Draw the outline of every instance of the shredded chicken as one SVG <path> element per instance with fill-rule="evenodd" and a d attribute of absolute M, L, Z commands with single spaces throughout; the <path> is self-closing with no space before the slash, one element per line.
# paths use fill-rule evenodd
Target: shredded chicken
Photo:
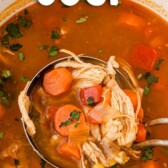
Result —
<path fill-rule="evenodd" d="M 18 98 L 18 102 L 20 110 L 22 114 L 22 119 L 25 123 L 27 127 L 27 132 L 28 130 L 29 135 L 33 136 L 36 132 L 35 126 L 33 122 L 30 118 L 28 114 L 29 114 L 29 110 L 31 103 L 29 98 L 26 94 L 27 90 L 29 86 L 29 84 L 28 82 L 25 88 L 20 94 Z"/>
<path fill-rule="evenodd" d="M 95 65 L 91 63 L 87 63 L 81 60 L 78 56 L 71 52 L 67 50 L 62 50 L 59 52 L 63 52 L 68 54 L 72 57 L 55 65 L 55 68 L 61 67 L 70 68 L 74 80 L 73 82 L 72 89 L 76 89 L 78 97 L 80 89 L 92 86 L 103 83 L 106 88 L 102 95 L 103 101 L 99 104 L 93 107 L 85 106 L 81 104 L 86 116 L 91 108 L 98 108 L 99 105 L 103 104 L 105 108 L 102 112 L 102 118 L 103 122 L 100 124 L 90 124 L 89 127 L 91 138 L 86 140 L 82 145 L 81 154 L 81 164 L 82 168 L 85 168 L 86 166 L 84 162 L 85 156 L 95 165 L 101 165 L 105 167 L 110 167 L 117 163 L 122 164 L 126 163 L 130 159 L 130 155 L 136 158 L 140 157 L 139 156 L 139 152 L 132 149 L 132 145 L 136 138 L 138 121 L 138 114 L 141 107 L 141 100 L 143 89 L 139 88 L 138 84 L 130 67 L 127 63 L 121 60 L 117 62 L 114 56 L 111 56 L 108 61 L 106 66 L 99 65 Z M 28 83 L 24 90 L 20 93 L 18 103 L 22 114 L 22 118 L 26 125 L 29 135 L 33 136 L 36 132 L 34 124 L 31 120 L 28 115 L 30 106 L 30 102 L 29 98 L 26 94 L 27 89 L 29 85 Z M 116 80 L 117 70 L 119 73 L 120 63 L 122 70 L 128 75 L 123 79 L 131 81 L 132 86 L 131 89 L 137 94 L 138 102 L 138 106 L 135 111 L 130 98 L 124 92 Z M 111 94 L 111 100 L 110 104 L 106 103 L 106 96 L 107 92 Z M 44 103 L 46 103 L 47 98 Z"/>

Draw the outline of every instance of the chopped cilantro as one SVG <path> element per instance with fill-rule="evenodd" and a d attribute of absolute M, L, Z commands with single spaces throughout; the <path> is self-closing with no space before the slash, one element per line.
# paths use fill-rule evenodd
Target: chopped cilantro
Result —
<path fill-rule="evenodd" d="M 88 105 L 93 105 L 94 103 L 94 98 L 93 97 L 89 97 L 87 100 Z"/>
<path fill-rule="evenodd" d="M 20 31 L 19 25 L 17 24 L 11 23 L 7 25 L 6 30 L 7 31 L 9 36 L 13 38 L 18 38 L 22 37 L 22 33 Z"/>
<path fill-rule="evenodd" d="M 61 123 L 59 127 L 61 127 L 69 125 L 72 123 L 72 118 L 67 119 L 66 121 L 62 122 Z"/>
<path fill-rule="evenodd" d="M 18 51 L 21 47 L 22 49 L 22 45 L 18 43 L 10 45 L 10 49 L 13 51 Z"/>
<path fill-rule="evenodd" d="M 164 61 L 164 59 L 159 59 L 155 66 L 156 71 L 157 70 L 160 70 L 160 67 L 161 63 L 165 62 Z"/>
<path fill-rule="evenodd" d="M 49 53 L 49 57 L 57 56 L 58 54 L 58 48 L 56 46 L 52 46 L 51 48 L 50 46 Z"/>
<path fill-rule="evenodd" d="M 88 18 L 86 17 L 83 17 L 79 18 L 77 21 L 76 19 L 76 23 L 80 24 L 81 23 L 87 22 Z"/>
<path fill-rule="evenodd" d="M 40 46 L 40 50 L 42 50 L 40 51 L 48 49 L 49 46 L 47 45 L 42 45 L 44 46 Z"/>
<path fill-rule="evenodd" d="M 46 160 L 45 162 L 42 158 L 41 160 L 41 164 L 40 162 L 41 168 L 45 168 L 46 164 Z"/>
<path fill-rule="evenodd" d="M 158 77 L 157 77 L 153 75 L 149 72 L 147 72 L 143 77 L 147 82 L 147 83 L 149 86 L 154 83 L 157 83 L 158 81 Z"/>
<path fill-rule="evenodd" d="M 153 147 L 145 147 L 144 149 L 144 153 L 141 157 L 141 160 L 145 161 L 148 160 L 152 160 L 153 156 Z"/>
<path fill-rule="evenodd" d="M 11 77 L 12 75 L 10 71 L 5 69 L 4 71 L 3 69 L 1 76 L 3 77 L 1 78 L 7 79 Z"/>
<path fill-rule="evenodd" d="M 76 123 L 74 126 L 76 129 L 78 127 L 80 123 Z"/>
<path fill-rule="evenodd" d="M 25 58 L 24 53 L 23 52 L 19 52 L 18 54 L 18 58 L 20 62 L 23 62 Z"/>
<path fill-rule="evenodd" d="M 52 31 L 51 34 L 51 39 L 57 39 L 61 37 L 60 32 L 60 30 L 56 30 L 58 31 Z"/>
<path fill-rule="evenodd" d="M 62 17 L 62 21 L 66 22 L 67 20 L 67 18 L 66 17 Z"/>
<path fill-rule="evenodd" d="M 150 88 L 147 86 L 145 86 L 144 89 L 144 94 L 146 97 L 149 93 L 150 92 Z"/>
<path fill-rule="evenodd" d="M 0 90 L 0 101 L 3 105 L 8 106 L 9 104 L 9 99 L 11 96 L 11 94 L 4 92 L 6 91 Z"/>
<path fill-rule="evenodd" d="M 32 21 L 28 20 L 27 20 L 23 17 L 22 16 L 18 16 L 18 21 L 21 25 L 22 27 L 27 28 L 25 27 L 30 27 L 32 25 Z"/>
<path fill-rule="evenodd" d="M 70 117 L 75 120 L 78 121 L 80 117 L 81 112 L 76 110 L 74 110 L 70 113 Z"/>
<path fill-rule="evenodd" d="M 4 139 L 3 138 L 3 132 L 0 131 L 0 140 Z"/>
<path fill-rule="evenodd" d="M 20 161 L 16 159 L 14 160 L 15 166 L 19 166 L 20 165 Z"/>
<path fill-rule="evenodd" d="M 23 76 L 21 77 L 21 81 L 22 81 L 26 83 L 29 81 L 30 81 L 27 77 Z"/>
<path fill-rule="evenodd" d="M 3 36 L 3 37 L 1 41 L 2 45 L 9 45 L 9 40 L 8 35 L 7 35 Z"/>

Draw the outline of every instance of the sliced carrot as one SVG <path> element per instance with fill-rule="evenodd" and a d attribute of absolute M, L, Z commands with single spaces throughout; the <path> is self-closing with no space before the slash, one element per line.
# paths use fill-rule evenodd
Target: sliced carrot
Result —
<path fill-rule="evenodd" d="M 134 110 L 136 110 L 138 105 L 138 99 L 136 93 L 129 89 L 125 89 L 124 91 L 126 95 L 130 98 L 132 103 L 134 107 Z"/>
<path fill-rule="evenodd" d="M 143 166 L 143 168 L 157 168 L 157 166 L 156 162 L 152 160 L 149 160 L 145 162 Z"/>
<path fill-rule="evenodd" d="M 106 103 L 110 105 L 111 103 L 111 93 L 110 89 L 106 88 L 107 87 L 103 87 L 104 101 Z"/>
<path fill-rule="evenodd" d="M 147 24 L 144 19 L 132 13 L 125 12 L 123 13 L 122 13 L 120 17 L 118 19 L 119 24 L 121 24 L 129 27 L 134 28 L 137 30 L 144 31 L 144 30 L 147 26 Z"/>
<path fill-rule="evenodd" d="M 61 153 L 69 157 L 73 157 L 77 159 L 78 160 L 80 160 L 81 156 L 80 155 L 80 151 L 78 147 L 77 146 L 77 145 L 70 143 L 65 143 L 61 145 L 60 148 Z"/>
<path fill-rule="evenodd" d="M 85 118 L 83 112 L 81 112 L 81 110 L 77 107 L 73 105 L 69 104 L 65 105 L 61 107 L 58 109 L 54 118 L 54 127 L 57 132 L 61 135 L 64 136 L 68 136 L 69 134 L 69 127 L 70 125 L 78 122 L 78 123 L 82 123 L 85 122 Z M 61 123 L 68 121 L 69 117 L 70 119 L 70 114 L 74 111 L 76 111 L 80 112 L 80 117 L 78 121 L 74 120 L 73 120 L 68 124 L 65 126 L 61 126 Z"/>
<path fill-rule="evenodd" d="M 141 122 L 143 120 L 144 116 L 144 111 L 142 107 L 141 107 L 138 114 L 138 118 Z"/>
<path fill-rule="evenodd" d="M 3 117 L 4 113 L 4 109 L 2 105 L 0 103 L 0 119 Z"/>
<path fill-rule="evenodd" d="M 68 91 L 71 85 L 72 81 L 72 74 L 65 68 L 57 68 L 45 74 L 43 82 L 43 85 L 45 92 L 53 96 L 56 96 L 66 92 L 67 91 Z"/>
<path fill-rule="evenodd" d="M 138 127 L 138 131 L 136 137 L 136 142 L 141 142 L 146 140 L 146 134 L 147 132 L 143 124 L 139 124 Z"/>

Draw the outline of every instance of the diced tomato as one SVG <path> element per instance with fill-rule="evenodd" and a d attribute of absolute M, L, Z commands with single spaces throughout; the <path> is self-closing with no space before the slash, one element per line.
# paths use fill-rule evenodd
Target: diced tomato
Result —
<path fill-rule="evenodd" d="M 81 89 L 80 93 L 80 97 L 83 104 L 86 105 L 90 105 L 94 103 L 97 103 L 101 101 L 102 90 L 103 90 L 101 85 L 97 85 L 95 86 Z"/>
<path fill-rule="evenodd" d="M 46 121 L 49 122 L 53 119 L 55 112 L 56 114 L 57 108 L 53 106 L 50 106 L 49 108 L 48 106 L 45 116 Z"/>
<path fill-rule="evenodd" d="M 132 65 L 138 68 L 139 68 L 150 71 L 151 70 L 153 70 L 155 65 L 158 58 L 158 54 L 156 50 L 148 46 L 142 44 L 138 44 L 135 48 L 131 57 L 131 61 L 130 59 Z"/>
<path fill-rule="evenodd" d="M 147 133 L 145 128 L 143 124 L 139 124 L 138 127 L 138 131 L 136 137 L 136 142 L 141 142 L 146 140 L 146 133 Z"/>

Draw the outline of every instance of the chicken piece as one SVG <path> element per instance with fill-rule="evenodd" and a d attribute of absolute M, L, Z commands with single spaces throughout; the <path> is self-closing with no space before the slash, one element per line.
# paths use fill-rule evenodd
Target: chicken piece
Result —
<path fill-rule="evenodd" d="M 14 159 L 18 158 L 17 157 L 17 153 L 19 149 L 20 145 L 16 143 L 12 144 L 5 149 L 1 152 L 0 157 L 2 159 L 10 157 Z"/>
<path fill-rule="evenodd" d="M 109 121 L 102 124 L 101 126 L 101 130 L 102 136 L 107 138 L 112 141 L 114 141 L 118 138 L 122 136 L 121 130 L 123 129 L 123 126 L 121 122 L 117 120 L 110 119 Z"/>
<path fill-rule="evenodd" d="M 27 130 L 30 136 L 33 136 L 36 132 L 35 126 L 33 122 L 29 117 L 29 115 L 28 115 L 31 103 L 29 97 L 26 95 L 27 89 L 29 85 L 29 83 L 27 83 L 27 84 L 23 91 L 19 93 L 21 94 L 19 95 L 18 99 L 18 102 L 20 110 L 20 111 L 22 114 L 22 119 L 25 123 L 27 127 Z"/>
<path fill-rule="evenodd" d="M 84 143 L 82 147 L 83 150 L 85 154 L 93 163 L 98 164 L 99 162 L 103 164 L 105 167 L 109 167 L 110 165 L 111 164 L 107 163 L 107 159 L 105 157 L 103 153 L 100 149 L 100 148 L 97 147 L 97 145 L 91 142 L 87 142 L 89 143 Z"/>
<path fill-rule="evenodd" d="M 90 130 L 92 135 L 98 142 L 101 141 L 101 135 L 99 125 L 94 124 L 90 124 Z"/>
<path fill-rule="evenodd" d="M 121 150 L 121 149 L 117 144 L 106 137 L 102 139 L 101 143 L 100 143 L 103 149 L 103 151 L 109 163 L 114 162 L 112 163 L 116 162 L 114 163 L 124 164 L 130 159 L 126 154 L 125 152 Z"/>

